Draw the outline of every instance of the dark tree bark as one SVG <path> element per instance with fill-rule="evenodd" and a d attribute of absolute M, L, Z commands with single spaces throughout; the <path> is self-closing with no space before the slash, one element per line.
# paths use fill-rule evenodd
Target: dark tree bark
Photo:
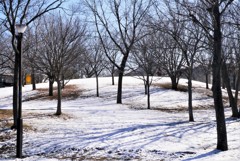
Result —
<path fill-rule="evenodd" d="M 115 85 L 114 74 L 112 71 L 111 75 L 112 81 L 112 85 Z"/>
<path fill-rule="evenodd" d="M 146 83 L 147 87 L 147 108 L 150 109 L 151 108 L 150 105 L 150 87 L 149 74 L 147 74 L 147 79 Z"/>
<path fill-rule="evenodd" d="M 221 15 L 219 9 L 219 4 L 216 2 L 212 7 L 212 14 L 213 14 L 212 18 L 214 31 L 213 32 L 213 61 L 212 65 L 213 75 L 213 89 L 212 87 L 213 93 L 214 103 L 216 115 L 217 129 L 217 149 L 221 150 L 223 151 L 228 150 L 227 137 L 226 125 L 225 120 L 224 108 L 222 100 L 221 81 L 221 75 L 222 55 L 222 50 L 221 52 L 222 47 L 222 43 L 221 22 Z"/>
<path fill-rule="evenodd" d="M 53 85 L 54 81 L 53 80 L 49 78 L 49 96 L 53 96 Z"/>
<path fill-rule="evenodd" d="M 226 86 L 229 99 L 229 103 L 232 110 L 232 117 L 238 117 L 238 113 L 237 100 L 234 99 L 238 97 L 236 97 L 234 98 L 231 87 L 229 76 L 227 69 L 226 62 L 224 61 L 222 65 L 222 71 L 223 75 L 222 76 L 224 83 Z"/>
<path fill-rule="evenodd" d="M 32 89 L 32 90 L 36 90 L 36 86 L 35 75 L 35 69 L 33 67 L 31 77 Z"/>
<path fill-rule="evenodd" d="M 57 82 L 57 86 L 58 90 L 56 91 L 58 91 L 57 98 L 57 108 L 56 115 L 61 115 L 62 111 L 61 113 L 61 105 L 62 93 L 61 82 L 58 78 Z"/>
<path fill-rule="evenodd" d="M 189 117 L 189 121 L 194 121 L 193 113 L 192 98 L 192 74 L 193 73 L 189 74 L 188 83 L 188 105 Z"/>
<path fill-rule="evenodd" d="M 176 77 L 174 76 L 170 76 L 172 85 L 172 89 L 174 90 L 178 90 L 178 81 Z"/>
<path fill-rule="evenodd" d="M 209 74 L 207 72 L 205 75 L 206 85 L 206 89 L 209 89 L 209 78 L 208 80 Z"/>
<path fill-rule="evenodd" d="M 117 104 L 121 104 L 122 102 L 122 87 L 123 75 L 123 71 L 119 70 L 118 86 L 117 95 Z"/>
<path fill-rule="evenodd" d="M 99 97 L 99 86 L 98 73 L 95 73 L 96 81 L 96 96 Z"/>

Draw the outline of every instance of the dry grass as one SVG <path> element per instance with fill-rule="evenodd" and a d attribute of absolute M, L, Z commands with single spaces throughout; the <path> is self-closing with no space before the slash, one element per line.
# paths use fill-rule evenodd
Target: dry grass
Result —
<path fill-rule="evenodd" d="M 172 89 L 172 84 L 170 83 L 156 83 L 152 85 L 156 86 L 166 89 Z M 187 86 L 188 85 L 182 85 L 178 84 L 177 92 L 178 91 L 187 92 L 188 91 Z"/>
<path fill-rule="evenodd" d="M 4 120 L 10 118 L 12 115 L 12 110 L 2 109 L 0 109 L 0 120 Z"/>
<path fill-rule="evenodd" d="M 64 89 L 62 89 L 62 98 L 65 99 L 74 99 L 78 98 L 81 94 L 83 90 L 78 88 L 76 85 L 66 85 Z M 34 100 L 39 99 L 46 99 L 50 100 L 57 99 L 57 90 L 56 86 L 53 90 L 53 96 L 49 96 L 48 94 L 49 90 L 48 88 L 41 88 L 37 89 L 38 93 L 36 95 L 32 96 L 25 100 L 26 101 Z"/>

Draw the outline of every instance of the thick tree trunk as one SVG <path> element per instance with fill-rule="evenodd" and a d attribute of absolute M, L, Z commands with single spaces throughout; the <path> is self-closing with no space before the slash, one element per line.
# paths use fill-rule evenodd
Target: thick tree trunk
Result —
<path fill-rule="evenodd" d="M 178 88 L 178 84 L 176 76 L 171 76 L 170 79 L 171 77 L 172 88 L 173 90 L 177 90 Z"/>
<path fill-rule="evenodd" d="M 213 94 L 215 111 L 216 115 L 217 131 L 217 149 L 221 150 L 223 151 L 228 150 L 227 135 L 224 110 L 222 99 L 221 82 L 221 61 L 222 57 L 221 50 L 222 45 L 221 30 L 221 15 L 219 11 L 219 7 L 216 3 L 213 7 L 213 17 L 214 33 L 214 37 L 213 44 L 214 42 L 213 53 L 213 62 L 212 66 L 213 74 Z"/>
<path fill-rule="evenodd" d="M 119 73 L 118 84 L 117 99 L 117 104 L 121 104 L 122 102 L 122 87 L 123 73 L 121 70 Z"/>
<path fill-rule="evenodd" d="M 222 75 L 223 73 L 222 77 L 224 81 L 224 83 L 226 86 L 229 99 L 230 106 L 232 111 L 232 117 L 238 117 L 238 113 L 237 100 L 236 102 L 234 96 L 233 98 L 233 93 L 232 93 L 230 81 L 229 76 L 227 69 L 226 63 L 224 62 L 223 61 L 222 68 Z"/>
<path fill-rule="evenodd" d="M 18 83 L 19 77 L 19 66 L 18 68 L 19 62 L 17 54 L 15 54 L 15 58 L 14 71 L 14 75 L 13 90 L 13 124 L 11 128 L 14 129 L 16 129 L 17 125 L 18 108 L 18 104 L 19 100 L 18 101 L 19 89 Z"/>
<path fill-rule="evenodd" d="M 123 79 L 124 71 L 128 57 L 129 53 L 125 53 L 121 63 L 120 69 L 118 69 L 119 71 L 118 85 L 117 98 L 117 104 L 121 104 L 122 102 L 122 83 Z"/>
<path fill-rule="evenodd" d="M 57 80 L 57 89 L 58 87 L 57 94 L 58 92 L 57 96 L 58 100 L 57 98 L 57 108 L 56 115 L 61 115 L 62 111 L 61 113 L 61 104 L 62 94 L 61 81 L 59 80 Z"/>
<path fill-rule="evenodd" d="M 53 85 L 54 81 L 51 80 L 53 79 L 49 79 L 49 96 L 53 96 Z"/>

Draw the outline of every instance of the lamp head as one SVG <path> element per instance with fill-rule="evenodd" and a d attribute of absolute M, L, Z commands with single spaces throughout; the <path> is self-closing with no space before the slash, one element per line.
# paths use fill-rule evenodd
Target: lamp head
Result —
<path fill-rule="evenodd" d="M 17 32 L 20 34 L 20 33 L 24 33 L 27 27 L 25 24 L 17 24 L 16 27 Z"/>

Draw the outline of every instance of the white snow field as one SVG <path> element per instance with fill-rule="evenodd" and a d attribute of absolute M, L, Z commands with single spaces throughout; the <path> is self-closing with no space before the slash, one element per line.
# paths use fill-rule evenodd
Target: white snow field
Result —
<path fill-rule="evenodd" d="M 211 161 L 240 161 L 240 120 L 231 118 L 231 108 L 226 108 L 225 110 L 229 150 L 223 152 L 216 150 L 216 129 L 215 112 L 213 108 L 213 98 L 209 95 L 210 91 L 205 89 L 205 83 L 193 82 L 194 91 L 193 94 L 193 101 L 195 122 L 189 122 L 187 109 L 188 101 L 188 96 L 187 92 L 174 91 L 169 89 L 164 89 L 158 86 L 151 86 L 151 110 L 146 109 L 146 104 L 147 98 L 144 94 L 144 88 L 142 80 L 132 77 L 123 77 L 123 97 L 122 104 L 116 104 L 117 85 L 111 85 L 111 78 L 106 78 L 99 79 L 100 87 L 100 97 L 95 97 L 95 78 L 87 79 L 71 80 L 68 85 L 74 85 L 82 91 L 78 98 L 66 99 L 62 99 L 62 116 L 54 116 L 56 110 L 57 102 L 55 99 L 48 99 L 43 97 L 38 99 L 27 99 L 37 94 L 38 90 L 32 92 L 30 84 L 23 87 L 23 123 L 31 128 L 24 129 L 23 140 L 23 159 L 15 159 L 16 131 L 5 127 L 0 127 L 0 156 L 0 160 L 21 160 L 25 161 L 50 160 L 91 160 L 95 161 L 110 160 L 173 161 L 177 161 L 181 160 L 186 161 L 198 160 Z M 12 88 L 0 88 L 0 109 L 12 109 Z M 171 82 L 169 78 L 154 78 L 154 84 Z M 48 88 L 48 83 L 37 84 L 37 88 Z M 186 85 L 187 80 L 181 80 L 180 85 Z M 12 136 L 2 142 L 1 137 Z M 10 117 L 9 120 L 0 120 L 3 121 L 12 121 Z"/>

